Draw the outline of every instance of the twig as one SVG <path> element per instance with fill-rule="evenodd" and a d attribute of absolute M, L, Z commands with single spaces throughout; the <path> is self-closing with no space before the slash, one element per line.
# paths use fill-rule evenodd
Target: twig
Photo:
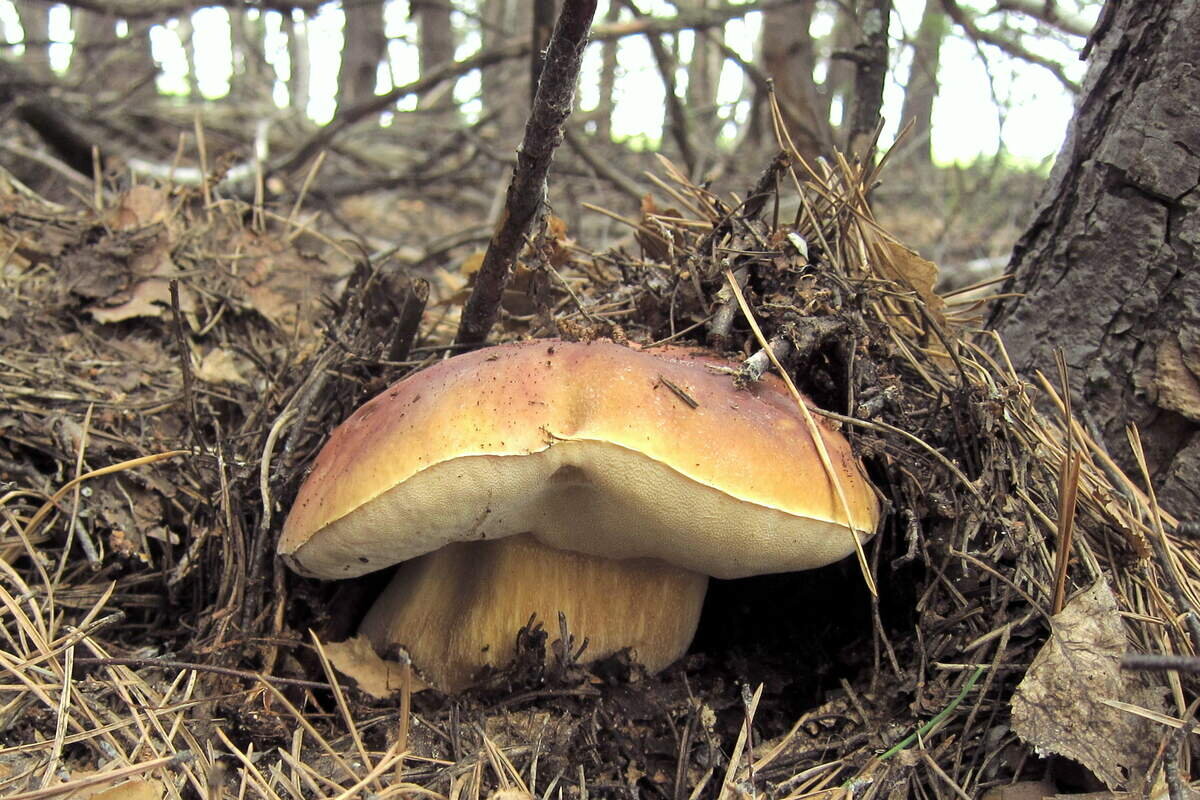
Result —
<path fill-rule="evenodd" d="M 789 373 L 781 364 L 770 347 L 744 297 L 732 270 L 726 270 L 725 276 L 752 331 L 791 393 L 802 413 L 809 433 L 827 476 L 833 486 L 838 503 L 846 518 L 846 525 L 853 543 L 864 582 L 873 597 L 878 597 L 877 586 L 868 564 L 858 532 L 854 525 L 854 519 L 839 475 L 832 463 L 820 430 L 807 403 L 796 387 Z M 870 537 L 876 531 L 863 531 Z"/>
<path fill-rule="evenodd" d="M 503 292 L 511 275 L 513 263 L 542 205 L 546 188 L 546 178 L 553 155 L 562 138 L 562 127 L 570 112 L 587 36 L 597 5 L 596 0 L 565 0 L 546 57 L 542 76 L 508 190 L 503 218 L 488 247 L 473 290 L 464 309 L 455 341 L 458 345 L 477 345 L 485 340 L 497 317 Z"/>
<path fill-rule="evenodd" d="M 565 127 L 564 133 L 567 143 L 572 149 L 597 176 L 603 179 L 627 196 L 635 200 L 640 200 L 644 193 L 634 180 L 608 162 L 592 153 L 590 148 L 584 141 L 580 133 L 572 127 Z"/>
<path fill-rule="evenodd" d="M 222 675 L 256 681 L 260 680 L 282 685 L 321 690 L 327 690 L 331 687 L 326 683 L 264 675 L 256 672 L 218 666 L 154 658 L 100 657 L 77 657 L 74 662 L 81 665 L 120 666 L 188 670 Z"/>
<path fill-rule="evenodd" d="M 203 441 L 200 434 L 191 363 L 191 350 L 184 330 L 179 295 L 179 281 L 173 278 L 169 283 L 169 289 L 174 326 L 173 331 L 180 351 L 179 355 L 182 378 L 184 398 L 188 408 L 188 422 L 194 447 L 203 447 Z"/>
<path fill-rule="evenodd" d="M 1074 443 L 1069 376 L 1063 350 L 1059 347 L 1055 352 L 1060 382 L 1063 387 L 1065 450 L 1059 476 L 1057 519 L 1058 546 L 1056 556 L 1054 590 L 1051 611 L 1052 616 L 1062 611 L 1065 601 L 1067 577 L 1074 527 L 1074 520 L 1077 502 L 1082 454 L 1075 450 Z"/>
<path fill-rule="evenodd" d="M 162 767 L 173 768 L 193 760 L 194 756 L 190 750 L 180 750 L 174 754 L 106 772 L 99 772 L 77 780 L 9 796 L 7 800 L 39 800 L 75 794 L 85 789 L 110 783 Z"/>
<path fill-rule="evenodd" d="M 660 34 L 648 31 L 645 35 L 663 82 L 670 134 L 678 149 L 689 176 L 694 176 L 697 165 L 697 155 L 691 144 L 687 113 L 678 95 L 675 77 L 677 66 L 672 56 L 663 44 Z M 622 0 L 622 4 L 638 19 L 648 16 L 631 0 Z"/>
<path fill-rule="evenodd" d="M 423 314 L 430 294 L 430 282 L 421 278 L 415 278 L 407 286 L 400 304 L 391 344 L 385 357 L 390 361 L 395 362 L 405 361 L 408 357 L 418 333 Z"/>
<path fill-rule="evenodd" d="M 880 761 L 890 758 L 911 745 L 921 737 L 926 736 L 958 707 L 986 670 L 986 666 L 980 666 L 969 677 L 956 697 L 943 709 L 926 723 L 909 735 L 878 756 Z"/>
<path fill-rule="evenodd" d="M 1154 672 L 1176 671 L 1180 672 L 1200 674 L 1200 656 L 1175 655 L 1171 654 L 1128 654 L 1122 657 L 1120 664 L 1121 669 L 1133 671 Z"/>
<path fill-rule="evenodd" d="M 1047 70 L 1072 94 L 1077 94 L 1081 91 L 1079 84 L 1071 80 L 1060 65 L 1027 49 L 1018 43 L 991 32 L 981 30 L 955 0 L 940 0 L 947 15 L 957 25 L 973 40 L 994 46 L 1011 56 L 1039 66 Z"/>

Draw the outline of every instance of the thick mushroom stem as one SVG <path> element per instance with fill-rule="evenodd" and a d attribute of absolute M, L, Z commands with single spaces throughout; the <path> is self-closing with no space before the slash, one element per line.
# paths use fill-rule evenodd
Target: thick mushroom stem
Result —
<path fill-rule="evenodd" d="M 571 632 L 578 641 L 589 640 L 585 656 L 590 661 L 632 646 L 635 658 L 652 672 L 664 668 L 684 654 L 695 632 L 709 578 L 653 559 L 616 560 L 549 548 L 527 533 L 496 540 L 452 544 L 401 565 L 392 580 L 366 616 L 360 628 L 380 653 L 397 644 L 406 648 L 422 678 L 434 687 L 451 693 L 465 689 L 483 666 L 505 666 L 514 656 L 517 631 L 535 614 L 555 632 L 559 612 L 564 612 Z"/>

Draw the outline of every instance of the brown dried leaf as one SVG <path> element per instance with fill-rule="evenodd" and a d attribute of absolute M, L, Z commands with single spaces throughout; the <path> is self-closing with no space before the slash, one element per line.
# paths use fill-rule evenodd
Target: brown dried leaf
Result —
<path fill-rule="evenodd" d="M 1178 413 L 1194 421 L 1200 421 L 1200 381 L 1195 371 L 1200 371 L 1200 363 L 1189 364 L 1185 359 L 1183 350 L 1175 337 L 1168 335 L 1156 348 L 1156 369 L 1154 381 L 1158 393 L 1156 402 L 1158 406 Z"/>
<path fill-rule="evenodd" d="M 142 185 L 133 187 L 120 196 L 115 207 L 108 212 L 107 220 L 110 227 L 117 230 L 131 230 L 166 221 L 171 215 L 168 193 L 150 186 Z"/>
<path fill-rule="evenodd" d="M 944 325 L 944 301 L 934 288 L 940 275 L 936 263 L 923 258 L 915 252 L 896 242 L 890 240 L 885 242 L 895 273 L 918 293 L 930 315 L 940 324 Z"/>
<path fill-rule="evenodd" d="M 96 321 L 105 324 L 118 322 L 138 317 L 159 317 L 170 302 L 169 285 L 167 281 L 155 279 L 140 282 L 129 293 L 115 295 L 108 300 L 119 302 L 110 306 L 94 306 L 88 309 Z"/>
<path fill-rule="evenodd" d="M 1113 594 L 1104 580 L 1100 580 L 1072 600 L 1052 619 L 1052 635 L 1040 651 L 1012 698 L 1013 730 L 1040 753 L 1056 753 L 1071 758 L 1091 770 L 1111 789 L 1126 787 L 1141 780 L 1154 755 L 1159 733 L 1147 719 L 1106 706 L 1101 699 L 1115 699 L 1157 710 L 1161 707 L 1160 698 L 1146 688 L 1134 674 L 1120 671 L 1120 661 L 1126 650 L 1126 639 Z"/>
<path fill-rule="evenodd" d="M 385 660 L 376 653 L 365 636 L 360 635 L 345 641 L 323 645 L 325 653 L 333 667 L 340 673 L 353 680 L 359 689 L 376 699 L 386 699 L 392 696 L 400 689 L 402 682 L 402 666 L 396 662 Z"/>
<path fill-rule="evenodd" d="M 248 384 L 249 382 L 240 371 L 235 354 L 228 349 L 217 347 L 205 354 L 195 372 L 197 378 L 208 383 Z"/>

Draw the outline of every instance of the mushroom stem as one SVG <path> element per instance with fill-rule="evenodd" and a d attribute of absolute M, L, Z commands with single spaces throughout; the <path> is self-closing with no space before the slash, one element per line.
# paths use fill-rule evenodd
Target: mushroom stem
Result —
<path fill-rule="evenodd" d="M 576 639 L 588 638 L 587 658 L 593 660 L 632 646 L 635 658 L 653 673 L 683 656 L 694 635 L 707 586 L 707 576 L 651 559 L 617 560 L 550 548 L 527 533 L 496 540 L 453 544 L 401 565 L 390 583 L 363 620 L 360 630 L 380 653 L 397 644 L 406 648 L 417 670 L 432 687 L 451 692 L 464 690 L 483 666 L 505 666 L 514 657 L 516 634 L 534 614 L 554 630 L 558 612 L 563 612 Z"/>

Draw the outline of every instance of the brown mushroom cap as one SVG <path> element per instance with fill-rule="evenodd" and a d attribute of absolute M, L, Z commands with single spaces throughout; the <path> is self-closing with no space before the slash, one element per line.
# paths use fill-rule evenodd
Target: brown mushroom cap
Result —
<path fill-rule="evenodd" d="M 336 430 L 319 455 L 287 519 L 278 552 L 298 572 L 322 578 L 354 577 L 433 551 L 453 542 L 500 538 L 527 532 L 552 548 L 616 559 L 657 559 L 697 573 L 727 578 L 812 568 L 836 561 L 855 550 L 850 526 L 863 537 L 873 534 L 880 512 L 878 502 L 845 438 L 822 421 L 817 423 L 852 513 L 848 521 L 794 399 L 773 375 L 742 391 L 713 365 L 732 365 L 679 348 L 639 350 L 607 342 L 579 343 L 539 340 L 491 347 L 446 360 L 403 379 L 360 408 Z"/>

